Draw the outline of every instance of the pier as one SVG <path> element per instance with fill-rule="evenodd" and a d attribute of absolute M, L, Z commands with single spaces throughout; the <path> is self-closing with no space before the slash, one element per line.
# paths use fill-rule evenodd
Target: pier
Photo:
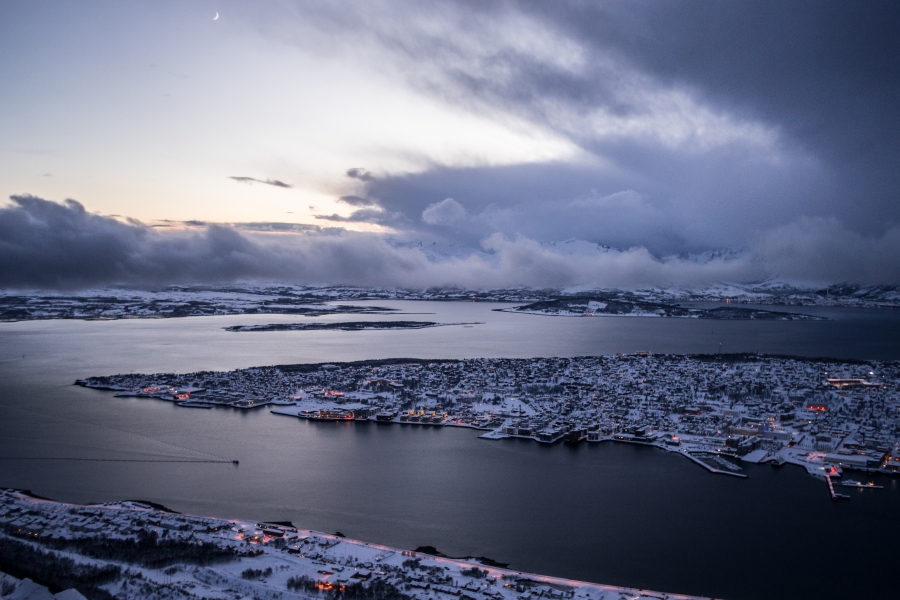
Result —
<path fill-rule="evenodd" d="M 692 455 L 686 451 L 678 450 L 677 453 L 688 458 L 692 461 L 708 470 L 710 473 L 727 475 L 740 478 L 748 478 L 748 476 L 744 474 L 714 468 Z"/>
<path fill-rule="evenodd" d="M 837 501 L 843 499 L 849 499 L 850 497 L 846 495 L 836 493 L 833 484 L 830 474 L 826 474 L 825 477 L 829 490 L 832 501 Z"/>

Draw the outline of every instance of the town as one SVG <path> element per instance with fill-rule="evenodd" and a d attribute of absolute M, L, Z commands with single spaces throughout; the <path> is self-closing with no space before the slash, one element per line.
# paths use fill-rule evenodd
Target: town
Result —
<path fill-rule="evenodd" d="M 0 490 L 0 565 L 13 565 L 15 573 L 0 573 L 0 597 L 81 600 L 88 598 L 117 598 L 121 600 L 206 599 L 234 599 L 285 600 L 305 598 L 408 599 L 418 598 L 474 600 L 582 599 L 587 600 L 653 599 L 690 600 L 695 598 L 523 573 L 497 566 L 488 560 L 446 558 L 430 547 L 410 551 L 349 539 L 339 533 L 331 534 L 299 529 L 288 523 L 264 523 L 183 515 L 150 503 L 130 501 L 87 506 L 55 502 L 13 490 Z M 64 588 L 54 597 L 47 588 Z"/>
<path fill-rule="evenodd" d="M 177 374 L 127 374 L 78 380 L 78 385 L 116 391 L 118 396 L 160 398 L 193 408 L 224 407 L 247 410 L 268 407 L 274 414 L 311 420 L 367 422 L 411 426 L 467 427 L 482 430 L 484 439 L 525 438 L 541 443 L 622 442 L 643 444 L 682 454 L 715 474 L 743 477 L 741 462 L 797 465 L 830 482 L 848 471 L 900 473 L 900 365 L 896 362 L 851 362 L 748 355 L 679 356 L 639 353 L 594 357 L 514 359 L 425 360 L 397 359 L 339 364 L 287 365 L 230 371 Z M 845 480 L 843 485 L 864 486 L 865 482 Z M 844 497 L 832 491 L 832 499 Z"/>

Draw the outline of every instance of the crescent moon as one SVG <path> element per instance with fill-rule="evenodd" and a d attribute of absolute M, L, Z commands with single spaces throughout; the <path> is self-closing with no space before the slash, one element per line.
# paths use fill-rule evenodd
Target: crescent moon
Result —
<path fill-rule="evenodd" d="M 219 16 L 219 14 L 217 11 L 216 14 L 213 20 L 218 20 Z"/>

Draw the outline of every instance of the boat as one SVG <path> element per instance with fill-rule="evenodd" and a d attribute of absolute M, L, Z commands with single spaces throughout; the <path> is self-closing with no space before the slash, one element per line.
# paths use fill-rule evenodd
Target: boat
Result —
<path fill-rule="evenodd" d="M 853 480 L 847 480 L 842 482 L 843 487 L 851 487 L 863 489 L 865 488 L 872 489 L 883 489 L 884 486 L 874 484 L 874 482 L 870 482 L 864 483 L 859 481 Z"/>

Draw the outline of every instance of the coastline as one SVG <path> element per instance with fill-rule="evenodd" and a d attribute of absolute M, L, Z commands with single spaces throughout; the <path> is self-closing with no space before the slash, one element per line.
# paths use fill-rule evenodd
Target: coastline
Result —
<path fill-rule="evenodd" d="M 323 593 L 338 594 L 354 586 L 358 593 L 375 590 L 394 590 L 395 597 L 420 598 L 462 597 L 504 600 L 536 595 L 560 599 L 577 597 L 595 600 L 617 600 L 621 597 L 696 600 L 702 597 L 651 591 L 522 572 L 500 566 L 492 560 L 449 558 L 426 546 L 417 552 L 277 523 L 225 519 L 175 513 L 149 502 L 128 501 L 81 505 L 36 498 L 21 491 L 0 488 L 0 539 L 9 544 L 21 545 L 43 552 L 47 561 L 74 558 L 88 562 L 94 570 L 116 571 L 117 575 L 96 586 L 123 599 L 146 597 L 149 593 L 179 593 L 182 598 L 229 597 L 228 591 L 268 600 L 317 597 Z M 178 557 L 149 564 L 133 549 L 138 539 L 151 540 L 154 548 L 167 544 L 174 548 L 187 543 L 205 550 L 192 558 Z M 91 550 L 96 543 L 107 543 L 111 539 L 126 550 L 116 558 L 103 558 Z"/>

